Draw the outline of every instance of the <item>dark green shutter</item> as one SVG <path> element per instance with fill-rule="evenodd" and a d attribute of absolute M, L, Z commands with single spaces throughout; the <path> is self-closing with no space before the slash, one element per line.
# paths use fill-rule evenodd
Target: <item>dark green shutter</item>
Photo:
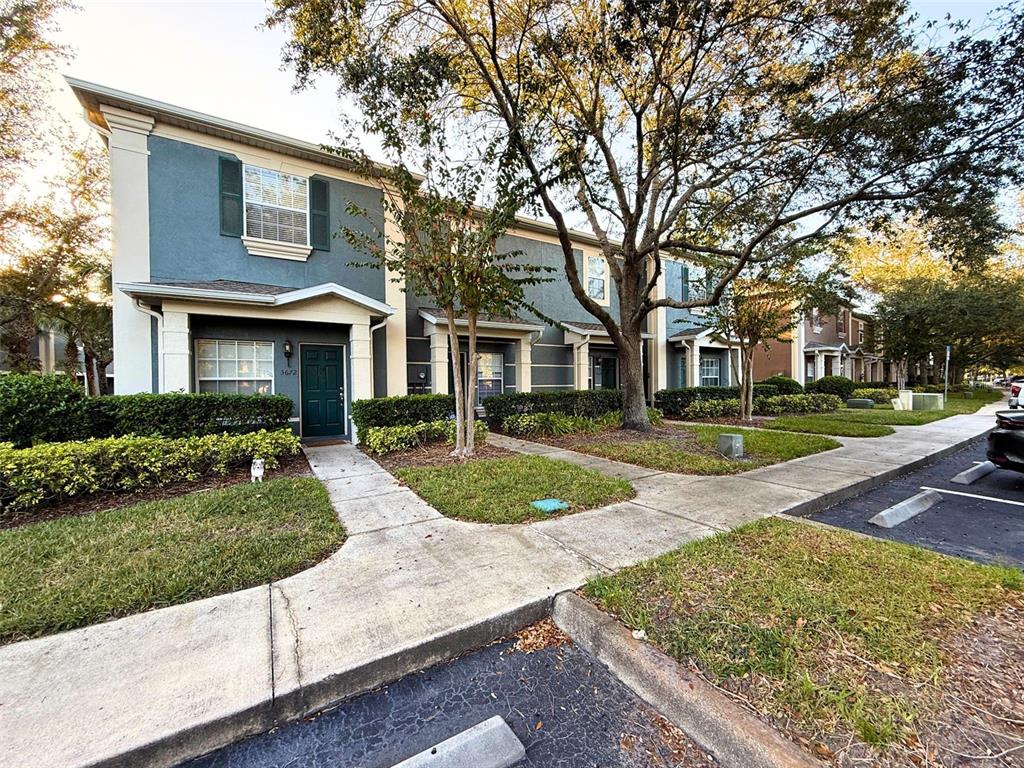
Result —
<path fill-rule="evenodd" d="M 690 295 L 690 286 L 689 269 L 687 265 L 683 265 L 681 268 L 681 301 L 689 301 Z"/>
<path fill-rule="evenodd" d="M 325 179 L 310 179 L 309 186 L 310 214 L 310 245 L 317 250 L 330 251 L 331 239 L 329 213 L 329 184 Z"/>
<path fill-rule="evenodd" d="M 237 237 L 242 235 L 243 222 L 242 163 L 236 158 L 221 156 L 219 160 L 220 212 L 220 231 L 222 235 Z"/>

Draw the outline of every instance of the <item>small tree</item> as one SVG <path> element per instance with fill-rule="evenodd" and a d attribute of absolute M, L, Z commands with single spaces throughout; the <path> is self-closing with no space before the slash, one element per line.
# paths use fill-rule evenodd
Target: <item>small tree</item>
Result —
<path fill-rule="evenodd" d="M 545 267 L 516 263 L 517 252 L 500 252 L 496 243 L 516 217 L 514 207 L 480 208 L 476 206 L 486 177 L 475 164 L 452 164 L 445 155 L 443 135 L 424 113 L 424 130 L 419 136 L 424 145 L 427 175 L 419 178 L 403 162 L 387 170 L 361 159 L 365 172 L 377 176 L 383 183 L 384 218 L 397 224 L 395 235 L 376 225 L 371 232 L 346 226 L 342 233 L 351 246 L 371 257 L 370 264 L 393 271 L 405 285 L 403 289 L 431 299 L 446 318 L 453 373 L 456 414 L 456 443 L 452 454 L 463 459 L 474 454 L 478 361 L 476 352 L 480 317 L 490 314 L 506 315 L 528 306 L 524 293 L 525 286 L 539 282 Z M 457 327 L 464 316 L 466 322 L 467 348 L 465 367 Z M 348 212 L 366 218 L 368 212 L 350 203 Z M 485 152 L 485 166 L 497 157 L 492 147 Z"/>

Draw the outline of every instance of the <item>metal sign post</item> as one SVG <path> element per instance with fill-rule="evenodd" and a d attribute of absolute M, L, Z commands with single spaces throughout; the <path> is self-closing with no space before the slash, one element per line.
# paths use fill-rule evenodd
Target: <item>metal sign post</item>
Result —
<path fill-rule="evenodd" d="M 951 345 L 946 345 L 946 351 L 944 369 L 944 408 L 945 406 L 945 402 L 948 398 L 948 380 L 949 368 L 951 349 Z"/>

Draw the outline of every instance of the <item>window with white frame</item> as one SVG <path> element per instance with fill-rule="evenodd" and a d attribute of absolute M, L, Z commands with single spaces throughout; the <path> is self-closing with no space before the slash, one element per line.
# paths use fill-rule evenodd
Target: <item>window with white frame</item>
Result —
<path fill-rule="evenodd" d="M 845 335 L 846 331 L 846 311 L 841 308 L 837 314 L 837 332 L 841 335 Z"/>
<path fill-rule="evenodd" d="M 716 357 L 707 357 L 700 360 L 700 375 L 701 377 L 700 386 L 720 386 L 721 376 L 721 360 Z"/>
<path fill-rule="evenodd" d="M 300 245 L 309 245 L 308 230 L 308 182 L 306 178 L 246 164 L 243 169 L 244 209 L 244 233 L 248 237 Z"/>
<path fill-rule="evenodd" d="M 196 367 L 199 393 L 273 394 L 273 373 L 274 343 L 265 341 L 225 340 L 215 340 L 199 339 L 196 344 Z"/>
<path fill-rule="evenodd" d="M 858 338 L 858 344 L 864 344 L 865 340 L 865 330 L 863 324 L 859 325 Z"/>
<path fill-rule="evenodd" d="M 587 292 L 588 296 L 596 301 L 608 301 L 608 266 L 603 256 L 595 256 L 591 255 L 586 257 L 587 275 Z"/>

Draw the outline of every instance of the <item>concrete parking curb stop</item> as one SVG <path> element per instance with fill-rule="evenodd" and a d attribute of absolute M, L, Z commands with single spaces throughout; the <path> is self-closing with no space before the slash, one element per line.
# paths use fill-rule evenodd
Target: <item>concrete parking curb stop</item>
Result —
<path fill-rule="evenodd" d="M 959 473 L 952 478 L 950 482 L 963 485 L 969 485 L 977 480 L 990 474 L 996 469 L 996 465 L 990 461 L 983 461 Z"/>
<path fill-rule="evenodd" d="M 822 768 L 823 764 L 811 757 L 768 725 L 729 699 L 701 678 L 648 644 L 636 640 L 624 625 L 574 593 L 564 593 L 555 598 L 553 620 L 574 642 L 607 667 L 613 675 L 684 732 L 723 766 L 742 766 L 746 768 Z"/>
<path fill-rule="evenodd" d="M 867 522 L 883 528 L 892 528 L 927 510 L 942 500 L 941 494 L 932 490 L 925 490 L 903 501 L 889 507 L 875 515 Z"/>

